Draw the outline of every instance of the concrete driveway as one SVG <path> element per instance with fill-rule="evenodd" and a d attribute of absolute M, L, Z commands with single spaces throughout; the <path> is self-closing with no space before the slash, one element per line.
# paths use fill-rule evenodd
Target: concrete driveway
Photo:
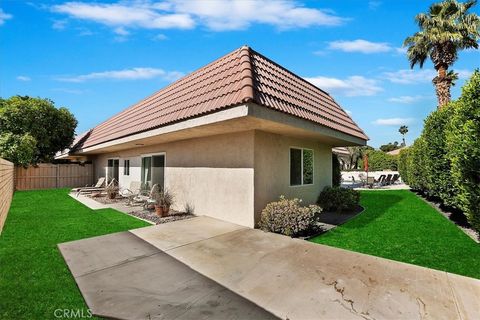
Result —
<path fill-rule="evenodd" d="M 212 312 L 208 318 L 257 319 L 269 319 L 275 316 L 286 319 L 480 319 L 480 281 L 448 273 L 330 247 L 247 228 L 205 217 L 198 218 L 138 229 L 125 233 L 76 241 L 59 246 L 88 304 L 96 314 L 113 316 L 111 311 L 123 305 L 127 313 L 115 313 L 116 318 L 145 318 L 147 309 L 151 318 L 174 319 L 179 314 L 194 316 Z M 175 279 L 194 284 L 191 292 L 182 286 L 170 288 L 158 287 L 166 278 Z M 192 308 L 195 301 L 201 301 L 198 308 Z M 146 262 L 142 264 L 137 261 L 140 257 Z M 133 315 L 130 308 L 138 309 Z"/>

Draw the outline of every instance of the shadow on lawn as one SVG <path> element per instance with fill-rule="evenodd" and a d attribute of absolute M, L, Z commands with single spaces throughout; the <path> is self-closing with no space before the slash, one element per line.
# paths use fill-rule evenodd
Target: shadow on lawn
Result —
<path fill-rule="evenodd" d="M 362 194 L 361 205 L 366 209 L 358 215 L 343 225 L 343 227 L 352 229 L 359 228 L 369 225 L 372 222 L 383 216 L 389 209 L 404 199 L 400 195 L 392 194 L 391 191 L 387 192 L 371 191 L 373 192 L 366 192 Z"/>

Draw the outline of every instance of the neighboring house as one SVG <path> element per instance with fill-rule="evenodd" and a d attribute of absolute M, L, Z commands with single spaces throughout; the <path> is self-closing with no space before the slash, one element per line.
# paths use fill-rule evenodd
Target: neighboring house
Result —
<path fill-rule="evenodd" d="M 97 126 L 77 139 L 76 144 L 59 158 L 78 158 L 93 160 L 97 177 L 104 176 L 117 179 L 121 186 L 129 186 L 130 181 L 141 181 L 149 185 L 156 184 L 171 190 L 175 197 L 175 208 L 181 210 L 188 204 L 194 207 L 195 214 L 206 215 L 251 227 L 257 222 L 261 211 L 267 203 L 276 200 L 280 195 L 302 198 L 305 204 L 314 203 L 322 188 L 332 184 L 331 151 L 334 146 L 365 145 L 368 138 L 344 110 L 325 92 L 246 46 L 244 46 L 173 83 Z"/>

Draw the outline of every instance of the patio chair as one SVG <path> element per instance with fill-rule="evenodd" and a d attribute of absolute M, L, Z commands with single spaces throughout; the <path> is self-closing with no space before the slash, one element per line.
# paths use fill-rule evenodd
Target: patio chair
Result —
<path fill-rule="evenodd" d="M 373 188 L 373 187 L 375 183 L 375 178 L 373 177 L 367 177 L 367 181 L 366 183 L 367 187 L 372 188 Z"/>
<path fill-rule="evenodd" d="M 100 177 L 97 182 L 96 184 L 92 185 L 87 185 L 83 187 L 74 188 L 73 187 L 72 192 L 77 192 L 80 190 L 96 189 L 101 188 L 104 186 L 105 181 L 105 177 Z"/>
<path fill-rule="evenodd" d="M 127 199 L 127 205 L 132 205 L 130 204 L 134 203 L 134 198 L 137 196 L 141 195 L 142 191 L 142 183 L 139 181 L 131 181 L 130 184 L 129 188 L 121 188 L 119 192 L 120 196 Z"/>
<path fill-rule="evenodd" d="M 390 182 L 390 184 L 394 184 L 399 180 L 400 176 L 399 174 L 394 174 Z"/>
<path fill-rule="evenodd" d="M 376 181 L 375 179 L 375 184 L 379 186 L 381 186 L 386 177 L 385 173 L 384 175 L 383 173 Z"/>
<path fill-rule="evenodd" d="M 140 194 L 134 197 L 132 201 L 143 204 L 144 209 L 148 209 L 148 208 L 156 203 L 156 199 L 155 196 L 160 190 L 160 188 L 158 184 L 154 184 L 151 189 L 148 195 Z"/>
<path fill-rule="evenodd" d="M 388 174 L 385 180 L 383 181 L 382 186 L 389 185 L 390 183 L 392 178 L 392 174 Z"/>

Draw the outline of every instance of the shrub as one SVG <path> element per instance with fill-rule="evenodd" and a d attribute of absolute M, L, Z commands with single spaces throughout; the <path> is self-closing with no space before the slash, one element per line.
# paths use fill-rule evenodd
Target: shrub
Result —
<path fill-rule="evenodd" d="M 294 199 L 287 199 L 282 195 L 278 201 L 269 203 L 262 211 L 259 226 L 262 230 L 282 234 L 293 237 L 306 235 L 311 231 L 315 229 L 316 215 L 323 210 L 317 205 L 301 206 L 301 200 L 296 198 Z"/>
<path fill-rule="evenodd" d="M 411 149 L 405 148 L 400 151 L 398 159 L 398 170 L 401 177 L 403 181 L 407 184 L 409 184 L 408 179 L 408 167 L 407 163 L 409 155 L 409 150 Z"/>
<path fill-rule="evenodd" d="M 421 173 L 424 178 L 424 190 L 427 195 L 443 199 L 444 204 L 455 207 L 454 198 L 456 192 L 452 180 L 450 170 L 450 161 L 447 156 L 446 137 L 446 131 L 454 109 L 451 105 L 447 105 L 431 113 L 425 121 L 422 136 L 425 142 L 423 146 L 423 167 Z"/>
<path fill-rule="evenodd" d="M 360 198 L 360 193 L 356 190 L 337 187 L 332 187 L 326 186 L 320 194 L 318 198 L 317 203 L 326 211 L 334 211 L 338 212 L 354 210 L 359 204 Z"/>
<path fill-rule="evenodd" d="M 376 150 L 370 150 L 366 151 L 367 156 L 368 154 L 369 171 L 392 170 L 397 170 L 397 166 L 398 162 L 396 157 L 398 156 L 390 155 L 382 151 Z M 361 165 L 361 169 L 364 169 L 364 164 L 362 158 Z"/>
<path fill-rule="evenodd" d="M 340 163 L 337 155 L 336 154 L 332 154 L 332 185 L 335 186 L 340 186 L 341 182 L 341 172 Z"/>
<path fill-rule="evenodd" d="M 409 156 L 408 161 L 407 159 L 408 173 L 407 171 L 409 184 L 412 189 L 420 191 L 426 191 L 425 166 L 424 156 L 425 150 L 425 139 L 421 136 L 415 140 L 414 144 L 410 147 Z"/>
<path fill-rule="evenodd" d="M 461 210 L 465 213 L 469 221 L 476 230 L 480 231 L 480 71 L 476 70 L 469 81 L 463 86 L 461 96 L 454 104 L 454 111 L 447 132 L 447 148 L 448 152 L 447 157 L 451 164 L 451 176 L 454 184 L 457 190 L 455 195 L 456 203 Z"/>

